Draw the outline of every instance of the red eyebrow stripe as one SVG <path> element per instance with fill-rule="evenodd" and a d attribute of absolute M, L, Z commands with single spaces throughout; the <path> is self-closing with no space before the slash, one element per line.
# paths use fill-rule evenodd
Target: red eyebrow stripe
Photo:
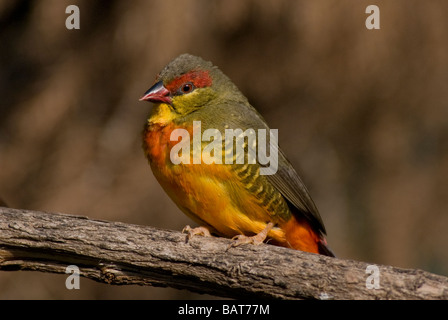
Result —
<path fill-rule="evenodd" d="M 193 83 L 195 87 L 200 88 L 207 87 L 211 86 L 212 82 L 212 80 L 210 76 L 208 71 L 193 71 L 186 74 L 180 76 L 171 81 L 170 83 L 166 85 L 166 87 L 169 91 L 173 93 L 176 92 L 179 87 L 183 84 L 187 82 L 191 82 Z"/>

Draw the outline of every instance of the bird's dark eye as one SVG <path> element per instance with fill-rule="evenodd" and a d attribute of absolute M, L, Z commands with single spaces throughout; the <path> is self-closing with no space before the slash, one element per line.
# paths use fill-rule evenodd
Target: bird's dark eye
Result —
<path fill-rule="evenodd" d="M 179 93 L 182 94 L 186 94 L 191 92 L 195 89 L 194 85 L 190 82 L 182 84 L 180 88 L 179 89 Z"/>

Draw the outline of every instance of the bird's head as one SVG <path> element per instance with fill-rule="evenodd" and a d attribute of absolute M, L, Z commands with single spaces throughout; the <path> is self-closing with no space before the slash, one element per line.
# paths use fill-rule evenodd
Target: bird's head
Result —
<path fill-rule="evenodd" d="M 167 65 L 157 76 L 154 84 L 140 99 L 140 101 L 148 101 L 157 104 L 150 119 L 151 122 L 164 123 L 170 122 L 174 119 L 179 118 L 218 102 L 223 99 L 245 99 L 233 83 L 216 67 L 210 62 L 208 62 L 199 57 L 188 54 L 182 54 Z"/>

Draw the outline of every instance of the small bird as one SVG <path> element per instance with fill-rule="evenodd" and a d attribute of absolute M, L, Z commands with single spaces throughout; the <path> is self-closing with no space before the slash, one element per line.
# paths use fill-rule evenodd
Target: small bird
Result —
<path fill-rule="evenodd" d="M 201 123 L 200 134 L 209 129 L 215 129 L 223 133 L 228 129 L 255 130 L 264 129 L 269 130 L 267 123 L 230 79 L 211 63 L 190 54 L 182 54 L 167 64 L 157 76 L 154 84 L 139 100 L 155 103 L 143 130 L 143 148 L 154 175 L 164 190 L 185 214 L 201 226 L 193 229 L 188 226 L 183 230 L 188 231 L 189 237 L 196 235 L 208 236 L 212 234 L 235 239 L 234 246 L 244 243 L 259 244 L 265 242 L 284 247 L 331 256 L 335 256 L 327 245 L 325 237 L 326 231 L 320 215 L 306 187 L 297 173 L 282 151 L 278 148 L 278 167 L 274 174 L 260 174 L 260 170 L 263 166 L 259 161 L 239 163 L 218 162 L 206 163 L 189 162 L 173 163 L 170 150 L 179 142 L 179 137 L 173 139 L 172 133 L 177 129 L 183 129 L 191 135 L 194 130 L 194 123 Z M 201 151 L 205 148 L 209 141 L 201 141 Z M 225 155 L 224 133 L 222 139 L 223 155 Z M 246 142 L 244 150 L 249 150 Z"/>

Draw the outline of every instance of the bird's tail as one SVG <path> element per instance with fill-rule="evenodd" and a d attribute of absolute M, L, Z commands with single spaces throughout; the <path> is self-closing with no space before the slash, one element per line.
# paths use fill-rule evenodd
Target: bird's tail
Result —
<path fill-rule="evenodd" d="M 335 257 L 334 253 L 332 251 L 328 246 L 326 241 L 323 235 L 313 229 L 310 225 L 305 218 L 297 217 L 293 216 L 283 227 L 285 232 L 287 246 L 294 248 L 294 249 L 308 252 L 321 254 L 326 256 Z"/>
<path fill-rule="evenodd" d="M 319 254 L 320 254 L 332 257 L 336 257 L 334 253 L 328 246 L 325 238 L 321 238 L 319 242 L 318 243 L 318 248 Z"/>

